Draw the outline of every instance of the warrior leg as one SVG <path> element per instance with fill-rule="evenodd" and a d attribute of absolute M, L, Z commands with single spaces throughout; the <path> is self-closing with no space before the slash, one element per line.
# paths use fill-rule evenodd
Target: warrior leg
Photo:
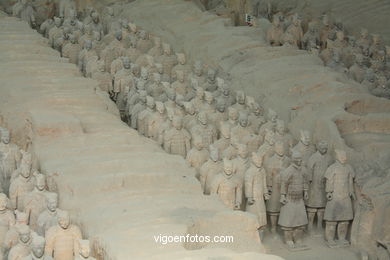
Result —
<path fill-rule="evenodd" d="M 274 234 L 278 233 L 277 232 L 277 222 L 279 214 L 280 213 L 269 213 L 270 217 L 271 227 L 271 232 Z"/>
<path fill-rule="evenodd" d="M 337 222 L 333 221 L 326 221 L 325 236 L 325 238 L 329 246 L 331 247 L 336 245 L 335 239 L 335 235 Z"/>
<path fill-rule="evenodd" d="M 305 226 L 301 226 L 294 229 L 294 237 L 295 247 L 296 247 L 302 250 L 307 249 L 309 248 L 307 246 L 303 244 L 303 239 Z"/>
<path fill-rule="evenodd" d="M 284 230 L 284 235 L 285 243 L 286 243 L 288 247 L 293 248 L 295 247 L 293 240 L 293 235 L 294 231 L 293 228 L 283 227 L 282 228 L 283 232 Z"/>
<path fill-rule="evenodd" d="M 317 228 L 320 232 L 323 228 L 323 221 L 324 213 L 325 209 L 323 208 L 321 208 L 317 210 Z"/>
<path fill-rule="evenodd" d="M 317 211 L 317 209 L 316 208 L 312 208 L 308 207 L 307 209 L 308 219 L 308 224 L 307 228 L 309 233 L 311 233 L 313 229 L 313 227 L 315 215 Z"/>
<path fill-rule="evenodd" d="M 337 232 L 338 236 L 338 243 L 345 246 L 345 245 L 349 245 L 349 242 L 347 240 L 347 235 L 349 223 L 348 221 L 338 222 Z"/>

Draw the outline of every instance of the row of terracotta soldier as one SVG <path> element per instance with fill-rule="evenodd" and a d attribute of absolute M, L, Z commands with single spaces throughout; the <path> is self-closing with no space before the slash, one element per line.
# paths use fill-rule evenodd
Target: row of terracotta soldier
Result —
<path fill-rule="evenodd" d="M 300 244 L 304 228 L 308 223 L 311 229 L 316 213 L 318 220 L 318 226 L 322 228 L 322 221 L 325 213 L 326 227 L 326 238 L 330 246 L 344 246 L 348 244 L 346 237 L 349 222 L 353 217 L 351 196 L 353 192 L 351 180 L 354 174 L 350 166 L 346 164 L 345 152 L 337 151 L 337 162 L 331 165 L 331 160 L 322 160 L 328 158 L 327 145 L 322 142 L 315 154 L 310 135 L 307 131 L 302 131 L 301 140 L 297 144 L 287 131 L 285 124 L 274 111 L 270 110 L 266 119 L 263 114 L 263 108 L 250 97 L 239 91 L 233 96 L 226 81 L 217 76 L 217 71 L 209 68 L 205 76 L 204 65 L 199 61 L 194 62 L 192 67 L 187 64 L 184 54 L 173 54 L 169 44 L 161 44 L 160 38 L 154 36 L 152 44 L 147 33 L 122 18 L 119 22 L 122 29 L 110 31 L 105 36 L 93 29 L 101 26 L 80 26 L 88 29 L 78 36 L 77 27 L 70 33 L 70 41 L 59 48 L 55 45 L 56 39 L 53 32 L 57 30 L 65 31 L 60 18 L 55 18 L 56 25 L 47 33 L 50 43 L 72 62 L 77 64 L 84 75 L 98 80 L 101 89 L 109 93 L 121 112 L 122 118 L 141 134 L 157 141 L 167 152 L 185 157 L 191 167 L 195 167 L 205 194 L 216 193 L 228 208 L 246 210 L 258 216 L 260 229 L 263 230 L 267 222 L 266 214 L 267 210 L 271 220 L 271 228 L 274 233 L 278 222 L 284 231 L 286 243 L 292 248 L 300 249 L 305 247 Z M 344 206 L 340 209 L 335 207 L 342 199 Z M 338 227 L 338 242 L 335 242 L 336 227 Z M 309 171 L 305 170 L 309 162 L 311 158 Z M 247 158 L 251 154 L 252 162 Z M 344 196 L 346 189 L 348 196 Z"/>
<path fill-rule="evenodd" d="M 310 20 L 305 26 L 306 33 L 301 23 L 302 19 L 296 14 L 285 18 L 283 14 L 278 13 L 273 16 L 272 26 L 268 29 L 267 36 L 268 42 L 273 46 L 278 46 L 285 45 L 296 48 L 303 49 L 320 56 L 325 65 L 345 74 L 350 78 L 366 86 L 373 95 L 390 98 L 390 46 L 384 46 L 380 36 L 376 34 L 369 35 L 368 29 L 362 29 L 358 39 L 354 36 L 350 35 L 346 36 L 346 30 L 341 22 L 332 23 L 327 15 L 322 16 L 322 22 L 317 19 Z"/>
<path fill-rule="evenodd" d="M 11 136 L 7 128 L 1 128 L 0 163 L 1 187 L 3 191 L 0 195 L 0 259 L 17 260 L 53 259 L 57 260 L 94 259 L 90 254 L 90 241 L 82 239 L 82 235 L 78 226 L 71 223 L 69 213 L 58 208 L 58 195 L 56 185 L 52 178 L 40 173 L 32 167 L 32 158 L 31 153 L 23 151 L 15 144 L 11 142 Z"/>

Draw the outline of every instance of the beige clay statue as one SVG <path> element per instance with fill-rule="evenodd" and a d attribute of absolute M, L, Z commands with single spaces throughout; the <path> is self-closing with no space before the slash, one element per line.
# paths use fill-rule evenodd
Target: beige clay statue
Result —
<path fill-rule="evenodd" d="M 78 241 L 79 245 L 79 253 L 75 258 L 75 260 L 96 260 L 95 258 L 91 256 L 91 250 L 90 241 L 88 240 L 80 240 Z"/>
<path fill-rule="evenodd" d="M 209 153 L 210 155 L 208 161 L 203 164 L 200 168 L 199 172 L 200 176 L 200 181 L 203 191 L 204 195 L 209 195 L 211 190 L 212 185 L 218 173 L 222 172 L 222 164 L 220 160 L 220 155 L 219 151 L 217 147 L 213 145 L 209 145 Z"/>
<path fill-rule="evenodd" d="M 197 134 L 193 135 L 195 136 L 192 136 L 193 142 L 193 146 L 192 148 L 188 153 L 186 158 L 187 164 L 195 169 L 198 175 L 201 166 L 207 161 L 209 157 L 209 153 L 207 149 L 205 149 L 205 147 L 203 143 L 203 140 L 201 136 Z"/>
<path fill-rule="evenodd" d="M 290 250 L 304 250 L 309 248 L 302 243 L 303 236 L 305 227 L 308 223 L 304 201 L 308 196 L 307 190 L 308 188 L 305 176 L 305 170 L 302 164 L 302 155 L 297 151 L 292 152 L 292 164 L 286 169 L 281 172 L 281 197 L 280 201 L 282 204 L 278 223 L 283 231 L 285 242 Z"/>
<path fill-rule="evenodd" d="M 22 225 L 18 226 L 19 240 L 17 244 L 10 249 L 8 256 L 8 260 L 17 260 L 22 259 L 27 256 L 31 253 L 31 244 L 32 240 L 30 228 L 26 225 L 22 224 Z"/>
<path fill-rule="evenodd" d="M 188 152 L 189 152 L 191 145 L 191 136 L 186 129 L 183 128 L 182 118 L 176 116 L 175 115 L 172 121 L 172 125 L 173 127 L 167 131 L 166 132 L 164 138 L 164 145 L 163 145 L 166 152 L 173 154 L 182 155 L 180 156 L 186 157 Z"/>
<path fill-rule="evenodd" d="M 46 232 L 52 227 L 58 224 L 58 209 L 57 211 L 58 204 L 58 195 L 55 193 L 51 193 L 47 195 L 46 200 L 46 209 L 39 216 L 37 222 L 37 233 L 42 236 L 45 236 Z"/>
<path fill-rule="evenodd" d="M 53 257 L 54 260 L 73 260 L 78 253 L 79 249 L 77 241 L 82 238 L 81 232 L 79 228 L 75 225 L 71 224 L 70 220 L 69 213 L 65 211 L 59 211 L 58 224 L 52 227 L 47 231 L 46 235 L 46 239 L 45 254 L 49 256 Z"/>
<path fill-rule="evenodd" d="M 220 199 L 225 206 L 230 209 L 234 210 L 238 210 L 241 208 L 242 196 L 242 185 L 240 181 L 235 174 L 234 165 L 232 161 L 224 158 L 223 165 L 223 170 L 216 177 L 212 186 L 212 194 L 217 194 Z"/>
<path fill-rule="evenodd" d="M 324 220 L 326 221 L 325 238 L 329 247 L 341 247 L 348 246 L 349 244 L 347 237 L 349 223 L 353 218 L 353 210 L 352 199 L 355 199 L 354 187 L 353 186 L 353 181 L 355 174 L 353 169 L 347 162 L 347 156 L 345 151 L 341 150 L 335 150 L 336 158 L 336 162 L 327 169 L 324 176 L 326 180 L 325 185 L 325 189 L 327 200 L 324 216 Z M 335 241 L 336 228 L 338 240 Z"/>

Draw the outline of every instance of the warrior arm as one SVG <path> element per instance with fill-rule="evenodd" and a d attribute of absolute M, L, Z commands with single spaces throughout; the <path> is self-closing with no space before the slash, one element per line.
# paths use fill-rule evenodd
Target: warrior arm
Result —
<path fill-rule="evenodd" d="M 237 185 L 235 192 L 236 192 L 235 196 L 236 194 L 235 199 L 236 197 L 235 201 L 236 206 L 237 205 L 241 205 L 242 199 L 242 186 L 241 184 L 237 184 Z"/>
<path fill-rule="evenodd" d="M 280 191 L 281 195 L 286 195 L 287 193 L 288 187 L 289 181 L 290 183 L 290 178 L 291 174 L 287 171 L 283 171 L 282 173 L 281 171 L 281 187 Z"/>
<path fill-rule="evenodd" d="M 326 182 L 325 189 L 326 193 L 333 192 L 334 189 L 333 176 L 334 175 L 333 168 L 331 165 L 326 171 L 324 177 Z"/>

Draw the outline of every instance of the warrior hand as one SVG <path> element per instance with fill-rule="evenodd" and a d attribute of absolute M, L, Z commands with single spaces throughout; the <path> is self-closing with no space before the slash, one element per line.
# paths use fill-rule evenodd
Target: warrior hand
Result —
<path fill-rule="evenodd" d="M 281 195 L 280 203 L 284 205 L 287 203 L 286 195 L 282 194 L 284 195 Z"/>
<path fill-rule="evenodd" d="M 333 195 L 332 192 L 328 192 L 326 195 L 328 201 L 329 201 L 333 199 Z"/>
<path fill-rule="evenodd" d="M 354 192 L 352 192 L 351 191 L 350 196 L 352 199 L 352 200 L 356 200 L 356 196 Z"/>
<path fill-rule="evenodd" d="M 304 200 L 308 200 L 309 196 L 308 197 L 308 192 L 306 191 L 304 191 Z"/>
<path fill-rule="evenodd" d="M 240 203 L 236 203 L 234 207 L 234 210 L 239 210 L 240 208 Z"/>
<path fill-rule="evenodd" d="M 251 196 L 249 199 L 248 197 L 248 203 L 249 205 L 253 205 L 255 201 Z"/>
<path fill-rule="evenodd" d="M 264 195 L 264 199 L 267 200 L 271 199 L 270 198 L 270 194 L 269 193 L 265 193 Z"/>

